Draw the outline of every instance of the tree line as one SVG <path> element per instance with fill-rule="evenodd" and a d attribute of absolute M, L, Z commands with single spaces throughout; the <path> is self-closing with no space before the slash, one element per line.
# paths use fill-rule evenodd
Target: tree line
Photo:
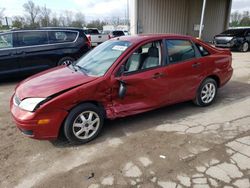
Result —
<path fill-rule="evenodd" d="M 231 18 L 230 27 L 235 27 L 250 26 L 250 13 L 249 11 L 245 11 L 242 13 L 241 13 L 237 11 L 236 11 L 232 13 L 231 14 Z"/>
<path fill-rule="evenodd" d="M 103 21 L 97 19 L 87 23 L 85 17 L 85 15 L 81 12 L 74 12 L 66 10 L 59 14 L 52 12 L 52 10 L 46 7 L 46 5 L 42 6 L 36 5 L 32 0 L 28 0 L 27 2 L 23 4 L 24 15 L 20 16 L 15 16 L 11 17 L 12 24 L 12 28 L 23 28 L 27 29 L 31 28 L 48 27 L 77 27 L 81 28 L 85 27 L 92 28 L 97 28 L 101 30 L 102 30 L 103 25 L 112 24 L 117 25 L 126 23 L 124 22 L 126 21 L 119 19 L 119 17 L 114 17 L 109 20 Z M 5 14 L 4 13 L 5 9 L 0 7 L 0 20 L 3 20 L 5 18 Z M 0 29 L 9 29 L 11 28 L 7 26 L 3 26 L 0 21 Z"/>

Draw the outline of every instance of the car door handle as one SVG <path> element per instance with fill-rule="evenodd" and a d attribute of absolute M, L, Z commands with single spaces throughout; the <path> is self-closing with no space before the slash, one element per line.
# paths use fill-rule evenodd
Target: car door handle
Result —
<path fill-rule="evenodd" d="M 154 79 L 160 78 L 164 76 L 166 74 L 162 73 L 156 73 L 151 77 Z"/>
<path fill-rule="evenodd" d="M 195 63 L 191 65 L 193 66 L 191 67 L 196 68 L 201 66 L 201 63 Z"/>

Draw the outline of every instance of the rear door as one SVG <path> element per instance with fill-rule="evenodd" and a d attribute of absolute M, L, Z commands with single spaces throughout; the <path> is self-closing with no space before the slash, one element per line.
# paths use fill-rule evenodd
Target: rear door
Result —
<path fill-rule="evenodd" d="M 201 58 L 198 52 L 198 50 L 191 41 L 187 40 L 171 39 L 165 41 L 165 47 L 166 45 L 168 55 L 167 75 L 169 85 L 168 86 L 170 91 L 169 100 L 173 103 L 181 101 L 189 100 L 194 98 L 198 87 L 202 79 L 205 72 L 205 66 L 204 58 Z"/>
<path fill-rule="evenodd" d="M 16 49 L 14 47 L 14 43 L 15 37 L 13 33 L 3 33 L 1 34 L 0 35 L 0 75 L 1 77 L 5 75 L 18 72 L 20 67 L 19 63 L 17 59 L 16 53 Z"/>
<path fill-rule="evenodd" d="M 21 71 L 29 73 L 33 73 L 41 71 L 51 67 L 51 58 L 48 53 L 51 50 L 48 45 L 48 32 L 46 31 L 42 31 L 36 30 L 38 31 L 26 31 L 18 32 L 17 35 L 18 42 L 17 55 L 19 59 L 21 67 Z"/>

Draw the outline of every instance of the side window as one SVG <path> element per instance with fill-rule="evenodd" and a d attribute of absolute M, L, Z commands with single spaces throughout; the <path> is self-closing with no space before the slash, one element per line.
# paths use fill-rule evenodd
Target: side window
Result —
<path fill-rule="evenodd" d="M 211 54 L 204 48 L 204 47 L 199 44 L 196 43 L 195 45 L 197 46 L 199 53 L 200 51 L 201 56 L 207 56 Z"/>
<path fill-rule="evenodd" d="M 248 36 L 250 36 L 250 30 L 248 30 L 247 35 Z"/>
<path fill-rule="evenodd" d="M 161 64 L 161 42 L 157 41 L 158 42 L 152 42 L 142 46 L 135 50 L 133 54 L 130 56 L 125 64 L 125 73 L 127 73 L 139 71 L 145 69 L 147 69 L 160 66 Z"/>
<path fill-rule="evenodd" d="M 75 41 L 75 40 L 77 36 L 77 32 L 71 31 L 49 31 L 49 43 L 58 43 L 67 42 L 71 42 Z"/>
<path fill-rule="evenodd" d="M 13 46 L 12 34 L 10 33 L 6 34 L 0 34 L 0 49 L 7 48 L 12 48 Z"/>
<path fill-rule="evenodd" d="M 39 45 L 48 44 L 48 40 L 47 33 L 46 31 L 28 31 L 26 32 L 22 32 L 18 33 L 18 42 L 19 46 L 30 46 Z"/>
<path fill-rule="evenodd" d="M 195 55 L 195 51 L 193 46 L 191 42 L 187 40 L 166 40 L 167 49 L 168 51 L 169 63 L 173 64 L 178 62 L 183 61 L 197 57 Z"/>

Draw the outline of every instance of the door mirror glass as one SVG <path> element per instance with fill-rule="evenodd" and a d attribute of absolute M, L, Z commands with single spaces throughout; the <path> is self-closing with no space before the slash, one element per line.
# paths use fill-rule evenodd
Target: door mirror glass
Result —
<path fill-rule="evenodd" d="M 119 94 L 119 98 L 123 99 L 125 97 L 127 88 L 126 87 L 126 83 L 124 81 L 120 80 L 119 83 L 120 81 L 119 91 L 118 96 Z"/>

